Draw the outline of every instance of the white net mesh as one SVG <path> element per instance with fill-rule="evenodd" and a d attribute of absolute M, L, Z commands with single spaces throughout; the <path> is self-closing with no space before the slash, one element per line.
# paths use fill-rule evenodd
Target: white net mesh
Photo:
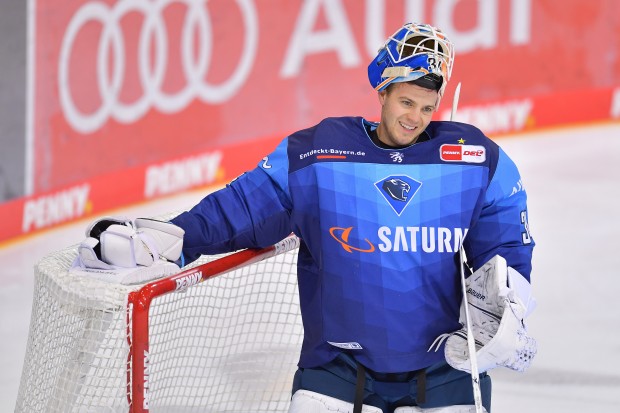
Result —
<path fill-rule="evenodd" d="M 299 311 L 295 270 L 296 250 L 239 269 L 176 293 L 166 294 L 154 299 L 149 312 L 149 407 L 151 412 L 263 412 L 286 411 L 290 398 L 291 385 L 303 333 Z M 142 286 L 123 286 L 71 275 L 67 271 L 78 252 L 72 247 L 47 257 L 37 264 L 30 333 L 15 412 L 128 412 L 127 362 L 129 354 L 127 296 Z M 198 265 L 218 257 L 205 257 L 191 265 Z"/>

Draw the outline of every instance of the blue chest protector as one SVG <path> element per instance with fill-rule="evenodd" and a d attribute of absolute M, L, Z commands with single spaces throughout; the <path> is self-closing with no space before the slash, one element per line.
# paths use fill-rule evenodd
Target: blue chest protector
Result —
<path fill-rule="evenodd" d="M 367 131 L 377 126 L 359 117 L 327 118 L 316 126 L 290 135 L 253 170 L 243 175 L 223 189 L 207 196 L 196 206 L 172 221 L 186 230 L 183 253 L 190 261 L 201 255 L 269 245 L 293 232 L 302 239 L 298 263 L 298 279 L 304 331 L 299 367 L 314 367 L 329 362 L 344 350 L 375 372 L 398 372 L 416 370 L 443 360 L 443 352 L 427 352 L 428 347 L 439 334 L 457 330 L 461 298 L 458 247 L 463 241 L 469 264 L 476 269 L 497 253 L 507 259 L 508 264 L 529 279 L 533 243 L 527 228 L 526 195 L 516 166 L 497 145 L 472 126 L 453 122 L 432 122 L 426 130 L 432 139 L 401 149 L 381 149 L 372 143 Z"/>

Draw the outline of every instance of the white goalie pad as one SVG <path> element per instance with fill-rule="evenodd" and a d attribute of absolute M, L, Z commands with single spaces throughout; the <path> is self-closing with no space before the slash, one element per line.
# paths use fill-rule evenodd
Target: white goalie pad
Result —
<path fill-rule="evenodd" d="M 452 406 L 449 406 L 433 408 L 428 408 L 426 409 L 415 406 L 407 407 L 399 407 L 394 410 L 394 413 L 477 413 L 475 405 L 456 405 Z M 482 411 L 486 413 L 487 411 L 483 406 Z"/>
<path fill-rule="evenodd" d="M 471 329 L 475 339 L 477 364 L 480 373 L 502 366 L 518 371 L 523 371 L 528 368 L 537 350 L 536 341 L 527 334 L 524 322 L 525 316 L 531 312 L 535 305 L 529 282 L 515 270 L 507 267 L 505 259 L 497 255 L 466 279 L 467 299 L 469 303 L 469 311 L 471 319 Z M 455 369 L 471 372 L 471 367 L 467 342 L 467 329 L 464 327 L 458 331 L 449 335 L 446 341 L 445 354 L 447 362 Z M 464 301 L 461 305 L 461 324 L 465 326 Z"/>
<path fill-rule="evenodd" d="M 288 413 L 353 413 L 354 404 L 347 402 L 328 396 L 318 393 L 306 390 L 297 390 L 294 394 L 292 398 Z M 362 413 L 382 413 L 382 409 L 367 405 L 363 405 L 362 409 Z"/>

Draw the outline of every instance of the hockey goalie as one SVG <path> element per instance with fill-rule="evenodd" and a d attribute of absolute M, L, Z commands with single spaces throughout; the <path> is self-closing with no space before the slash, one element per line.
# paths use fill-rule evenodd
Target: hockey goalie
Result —
<path fill-rule="evenodd" d="M 120 272 L 117 279 L 124 283 L 141 282 L 175 270 L 198 257 L 272 245 L 293 233 L 301 240 L 296 270 L 304 335 L 293 383 L 289 413 L 334 412 L 491 412 L 491 378 L 486 372 L 499 366 L 523 372 L 536 354 L 536 345 L 525 329 L 525 319 L 534 307 L 530 286 L 531 260 L 534 243 L 529 231 L 526 193 L 518 168 L 505 151 L 474 126 L 458 122 L 433 120 L 451 75 L 454 58 L 453 44 L 441 30 L 426 24 L 407 23 L 388 38 L 368 67 L 368 77 L 380 107 L 380 123 L 353 116 L 324 119 L 315 125 L 290 134 L 254 168 L 167 222 L 142 219 L 94 226 L 88 241 L 82 244 L 77 267 Z M 464 281 L 463 260 L 475 271 Z"/>

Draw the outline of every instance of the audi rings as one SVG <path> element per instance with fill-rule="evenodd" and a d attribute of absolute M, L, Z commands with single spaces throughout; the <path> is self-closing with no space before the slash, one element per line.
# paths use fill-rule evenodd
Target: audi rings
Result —
<path fill-rule="evenodd" d="M 84 4 L 73 16 L 63 37 L 59 59 L 58 81 L 61 108 L 67 121 L 75 130 L 84 134 L 94 132 L 103 126 L 110 117 L 121 123 L 132 123 L 144 116 L 152 107 L 164 113 L 175 113 L 183 109 L 195 98 L 207 103 L 219 104 L 226 101 L 236 94 L 244 84 L 253 66 L 258 44 L 258 18 L 253 0 L 235 0 L 241 12 L 245 29 L 243 49 L 236 67 L 228 79 L 218 84 L 211 84 L 205 80 L 211 60 L 213 36 L 206 0 L 122 0 L 111 6 L 95 1 Z M 91 113 L 84 113 L 76 106 L 70 88 L 71 75 L 69 68 L 73 48 L 80 31 L 91 21 L 101 23 L 102 29 L 97 48 L 96 74 L 98 91 L 101 98 L 101 105 Z M 186 79 L 186 87 L 174 93 L 165 93 L 162 87 L 167 68 L 168 48 L 168 36 L 163 15 L 164 9 L 172 3 L 181 3 L 187 6 L 181 37 L 181 56 L 182 72 Z M 119 98 L 125 74 L 125 46 L 120 20 L 130 12 L 139 12 L 145 17 L 139 36 L 137 52 L 138 72 L 143 95 L 131 103 L 121 102 Z M 198 37 L 198 44 L 194 41 Z"/>

